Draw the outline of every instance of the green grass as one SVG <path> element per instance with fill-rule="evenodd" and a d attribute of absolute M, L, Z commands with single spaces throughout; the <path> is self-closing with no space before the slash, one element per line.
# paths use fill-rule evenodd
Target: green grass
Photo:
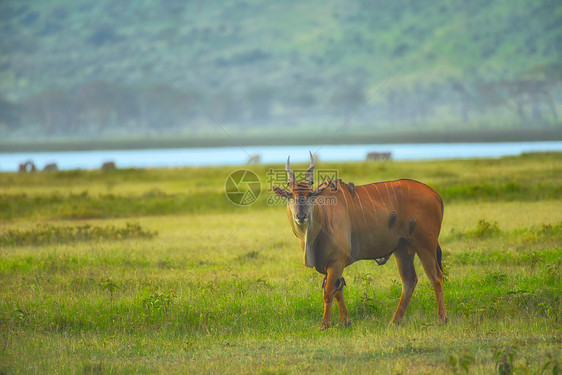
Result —
<path fill-rule="evenodd" d="M 0 174 L 0 219 L 6 220 L 25 219 L 94 219 L 156 215 L 236 212 L 240 209 L 230 204 L 224 193 L 224 184 L 228 175 L 238 169 L 251 168 L 262 181 L 262 193 L 257 202 L 243 210 L 260 210 L 268 207 L 268 199 L 271 195 L 268 173 L 271 168 L 283 169 L 275 165 L 258 166 L 199 168 L 186 168 L 151 170 L 131 169 L 105 172 L 101 171 L 62 171 L 51 173 L 31 173 L 27 174 L 7 173 Z M 360 184 L 389 179 L 412 178 L 427 183 L 439 191 L 446 202 L 463 201 L 481 202 L 558 200 L 562 198 L 562 153 L 539 153 L 502 159 L 460 160 L 445 161 L 370 163 L 322 163 L 320 168 L 338 171 L 338 177 Z"/>
<path fill-rule="evenodd" d="M 486 174 L 500 186 L 509 180 L 528 189 L 519 194 L 495 197 L 461 196 L 445 200 L 445 219 L 440 239 L 446 276 L 445 293 L 449 324 L 437 325 L 435 296 L 417 259 L 419 282 L 402 325 L 387 326 L 400 298 L 400 280 L 393 262 L 379 268 L 374 262 L 357 262 L 346 269 L 346 298 L 353 325 L 346 329 L 333 318 L 333 328 L 323 332 L 318 329 L 322 313 L 321 275 L 302 266 L 302 253 L 290 229 L 283 206 L 214 207 L 215 202 L 201 198 L 199 211 L 152 212 L 148 214 L 131 211 L 121 217 L 102 217 L 87 220 L 51 215 L 58 210 L 49 206 L 1 219 L 0 235 L 4 240 L 16 233 L 25 241 L 0 243 L 0 373 L 302 373 L 465 373 L 485 374 L 516 367 L 516 373 L 553 374 L 556 363 L 560 369 L 561 320 L 562 198 L 552 194 L 527 196 L 533 180 L 559 187 L 559 156 L 542 154 L 484 162 L 474 161 L 338 164 L 345 180 L 380 180 L 410 173 L 436 186 L 484 184 Z M 228 168 L 178 170 L 117 171 L 108 175 L 94 172 L 25 175 L 0 173 L 4 195 L 51 196 L 55 190 L 65 197 L 88 188 L 88 197 L 104 192 L 109 182 L 114 195 L 130 198 L 127 202 L 146 199 L 141 193 L 156 186 L 165 194 L 221 192 Z M 35 241 L 44 228 L 53 231 L 60 227 L 60 241 Z M 74 236 L 77 229 L 87 226 L 100 232 L 99 236 Z M 112 233 L 124 230 L 128 234 L 117 238 Z M 158 235 L 137 236 L 139 231 Z M 72 199 L 52 206 L 71 204 Z"/>

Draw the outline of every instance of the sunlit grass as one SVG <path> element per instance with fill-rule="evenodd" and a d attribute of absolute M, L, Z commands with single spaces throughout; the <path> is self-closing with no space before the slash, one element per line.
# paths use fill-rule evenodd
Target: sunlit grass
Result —
<path fill-rule="evenodd" d="M 24 219 L 85 219 L 147 216 L 169 214 L 201 214 L 223 212 L 235 212 L 238 208 L 229 203 L 224 193 L 224 184 L 230 173 L 242 168 L 249 168 L 259 176 L 262 184 L 262 194 L 253 205 L 244 209 L 251 210 L 262 209 L 268 206 L 268 199 L 271 194 L 269 170 L 275 168 L 282 170 L 282 166 L 260 165 L 249 167 L 228 167 L 161 169 L 141 170 L 133 169 L 110 171 L 106 173 L 99 171 L 67 171 L 63 172 L 26 174 L 6 173 L 0 174 L 0 218 L 5 220 Z M 500 201 L 537 201 L 562 199 L 562 153 L 545 153 L 503 159 L 373 163 L 320 163 L 319 169 L 337 170 L 340 178 L 360 184 L 402 178 L 418 179 L 438 190 L 446 202 L 469 201 L 477 204 Z"/>
<path fill-rule="evenodd" d="M 77 373 L 131 372 L 136 373 L 291 373 L 295 372 L 404 373 L 463 373 L 460 363 L 464 360 L 471 373 L 494 373 L 498 361 L 493 354 L 515 347 L 514 366 L 536 374 L 547 363 L 549 354 L 560 362 L 561 318 L 562 200 L 481 201 L 470 199 L 446 202 L 444 223 L 440 239 L 445 270 L 445 297 L 450 323 L 438 326 L 434 293 L 418 259 L 416 265 L 419 280 L 403 324 L 394 328 L 388 325 L 401 294 L 400 280 L 393 260 L 383 267 L 364 260 L 345 268 L 346 298 L 352 321 L 350 329 L 338 324 L 336 313 L 329 331 L 318 330 L 323 309 L 320 273 L 302 266 L 302 252 L 289 227 L 284 206 L 216 209 L 203 203 L 201 212 L 145 215 L 133 219 L 143 231 L 158 232 L 157 236 L 113 238 L 109 229 L 106 237 L 68 238 L 60 242 L 29 242 L 0 246 L 0 372 Z M 36 212 L 33 220 L 24 216 L 1 223 L 0 236 L 14 230 L 32 237 L 39 224 L 57 227 L 127 228 L 130 217 L 94 219 L 53 219 Z M 414 169 L 418 176 L 438 173 L 445 179 L 463 172 L 454 168 L 437 171 L 429 162 L 412 165 L 396 163 L 398 169 Z M 150 171 L 164 192 L 177 181 L 166 171 Z M 51 183 L 49 178 L 37 177 L 39 185 Z M 103 176 L 94 178 L 91 184 L 104 184 Z M 214 177 L 215 185 L 221 181 L 220 172 Z M 381 168 L 376 163 L 364 168 Z M 199 176 L 189 183 L 197 185 Z M 476 181 L 459 179 L 459 183 Z"/>

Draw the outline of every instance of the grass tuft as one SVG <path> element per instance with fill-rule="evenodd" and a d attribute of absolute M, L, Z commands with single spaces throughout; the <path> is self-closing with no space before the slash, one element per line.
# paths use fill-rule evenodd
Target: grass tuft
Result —
<path fill-rule="evenodd" d="M 45 224 L 41 224 L 32 229 L 28 230 L 11 229 L 0 235 L 0 246 L 37 246 L 57 244 L 55 245 L 77 242 L 111 240 L 121 240 L 133 238 L 144 238 L 149 239 L 155 236 L 157 232 L 144 229 L 137 223 L 127 223 L 124 228 L 118 228 L 112 225 L 103 227 L 99 226 L 84 225 L 80 226 L 56 226 Z"/>

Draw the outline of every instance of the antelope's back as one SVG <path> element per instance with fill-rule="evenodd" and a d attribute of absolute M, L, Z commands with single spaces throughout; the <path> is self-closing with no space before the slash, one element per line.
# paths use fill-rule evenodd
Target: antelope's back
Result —
<path fill-rule="evenodd" d="M 415 180 L 405 179 L 393 181 L 376 183 L 360 186 L 364 189 L 364 193 L 358 195 L 361 200 L 365 201 L 365 192 L 370 200 L 377 212 L 387 215 L 389 229 L 394 229 L 400 231 L 402 235 L 404 231 L 411 232 L 411 225 L 420 226 L 421 224 L 423 230 L 439 233 L 443 217 L 444 208 L 441 196 L 433 189 L 427 185 Z M 356 189 L 360 193 L 362 189 Z"/>

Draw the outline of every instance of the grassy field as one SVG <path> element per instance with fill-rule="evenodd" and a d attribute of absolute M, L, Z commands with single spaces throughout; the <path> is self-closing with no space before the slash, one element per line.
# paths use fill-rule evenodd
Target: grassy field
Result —
<path fill-rule="evenodd" d="M 550 153 L 490 160 L 325 164 L 320 162 L 318 168 L 337 169 L 341 178 L 358 184 L 405 177 L 418 179 L 437 189 L 445 199 L 445 219 L 440 239 L 446 276 L 445 297 L 450 322 L 438 326 L 434 293 L 417 259 L 419 282 L 402 325 L 388 326 L 402 290 L 394 262 L 380 267 L 374 262 L 359 262 L 346 269 L 346 298 L 352 321 L 350 328 L 338 324 L 335 316 L 331 330 L 319 331 L 322 309 L 321 275 L 302 266 L 302 253 L 288 225 L 284 205 L 268 206 L 267 170 L 283 166 L 251 166 L 262 180 L 263 191 L 257 202 L 247 207 L 231 206 L 224 194 L 224 182 L 235 167 L 141 170 L 44 172 L 32 174 L 0 173 L 0 374 L 23 373 L 305 373 L 504 373 L 556 374 L 561 370 L 562 316 L 562 154 Z"/>

